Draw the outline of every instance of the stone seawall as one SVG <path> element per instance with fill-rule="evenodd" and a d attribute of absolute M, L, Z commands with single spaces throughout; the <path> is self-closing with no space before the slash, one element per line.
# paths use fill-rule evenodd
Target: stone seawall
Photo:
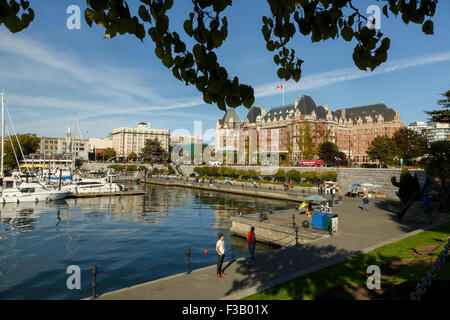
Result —
<path fill-rule="evenodd" d="M 232 193 L 236 194 L 260 197 L 279 200 L 285 200 L 289 201 L 302 202 L 304 198 L 313 193 L 317 192 L 317 188 L 294 188 L 296 192 L 285 192 L 282 190 L 282 186 L 276 185 L 267 185 L 259 184 L 258 188 L 251 187 L 249 183 L 237 183 L 231 186 L 227 185 L 222 182 L 217 182 L 212 184 L 205 182 L 205 183 L 182 180 L 167 179 L 169 180 L 149 178 L 146 182 L 150 184 L 169 186 L 175 186 L 199 189 L 209 191 L 214 191 Z"/>
<path fill-rule="evenodd" d="M 371 190 L 384 192 L 388 197 L 397 198 L 396 193 L 399 189 L 391 184 L 391 176 L 396 176 L 398 181 L 401 173 L 401 169 L 365 168 L 334 168 L 330 167 L 322 168 L 279 167 L 268 167 L 246 166 L 233 166 L 233 168 L 247 170 L 252 169 L 257 171 L 263 175 L 273 175 L 280 169 L 287 171 L 293 169 L 300 172 L 313 171 L 319 172 L 332 171 L 337 172 L 337 184 L 344 192 L 354 184 L 370 183 L 382 186 Z M 426 177 L 424 170 L 419 169 L 417 170 L 410 170 L 413 174 L 417 174 L 421 186 L 425 183 Z M 188 175 L 192 173 L 195 166 L 182 166 L 181 168 L 184 173 Z"/>

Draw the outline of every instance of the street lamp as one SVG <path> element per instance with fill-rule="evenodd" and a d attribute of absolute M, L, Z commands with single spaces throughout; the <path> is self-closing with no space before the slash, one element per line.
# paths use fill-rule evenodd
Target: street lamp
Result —
<path fill-rule="evenodd" d="M 335 159 L 335 165 L 338 166 L 338 161 L 340 163 L 341 160 L 340 157 L 334 157 Z"/>

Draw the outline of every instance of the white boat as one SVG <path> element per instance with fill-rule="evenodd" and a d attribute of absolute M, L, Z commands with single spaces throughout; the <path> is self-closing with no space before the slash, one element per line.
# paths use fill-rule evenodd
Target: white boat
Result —
<path fill-rule="evenodd" d="M 42 173 L 43 179 L 46 179 L 50 181 L 57 182 L 58 182 L 60 178 L 64 183 L 67 180 L 72 180 L 73 178 L 72 172 L 71 172 L 70 168 L 62 167 L 61 168 L 57 167 L 52 170 L 48 169 L 44 169 Z"/>
<path fill-rule="evenodd" d="M 24 182 L 16 175 L 9 177 L 5 177 L 3 181 L 3 187 L 1 191 L 0 202 L 4 204 L 7 203 L 34 202 L 46 202 L 54 200 L 60 200 L 65 198 L 71 193 L 64 190 L 52 189 L 48 188 L 42 184 L 37 182 Z"/>
<path fill-rule="evenodd" d="M 103 193 L 124 191 L 126 189 L 123 185 L 113 182 L 113 176 L 108 174 L 107 176 L 98 178 L 82 178 L 75 183 L 63 186 L 62 190 L 68 191 L 73 194 Z"/>

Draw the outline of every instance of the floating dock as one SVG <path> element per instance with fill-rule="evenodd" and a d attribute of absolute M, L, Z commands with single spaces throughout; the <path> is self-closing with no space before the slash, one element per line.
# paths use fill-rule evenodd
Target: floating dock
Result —
<path fill-rule="evenodd" d="M 71 194 L 65 198 L 85 198 L 98 197 L 119 196 L 141 195 L 142 195 L 146 194 L 144 190 L 131 190 L 129 191 L 109 192 L 89 193 L 85 193 Z"/>
<path fill-rule="evenodd" d="M 285 210 L 271 214 L 267 214 L 267 219 L 260 221 L 258 213 L 240 216 L 235 216 L 231 218 L 232 225 L 230 230 L 236 235 L 241 236 L 246 238 L 247 234 L 252 226 L 255 227 L 255 231 L 257 235 L 257 241 L 283 247 L 293 246 L 311 242 L 320 239 L 329 237 L 328 233 L 322 230 L 317 230 L 302 227 L 302 222 L 306 220 L 311 224 L 311 218 L 307 218 L 294 210 Z M 295 228 L 292 218 L 293 214 L 295 218 Z"/>

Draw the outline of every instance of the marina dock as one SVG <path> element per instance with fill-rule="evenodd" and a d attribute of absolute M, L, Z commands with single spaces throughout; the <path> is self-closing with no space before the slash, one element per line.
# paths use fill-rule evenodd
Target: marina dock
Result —
<path fill-rule="evenodd" d="M 258 230 L 258 241 L 281 247 L 291 246 L 297 244 L 302 244 L 311 242 L 320 239 L 329 237 L 329 233 L 322 230 L 317 230 L 302 227 L 302 222 L 307 221 L 311 226 L 311 217 L 307 217 L 295 210 L 283 210 L 271 214 L 267 214 L 267 219 L 260 221 L 259 217 L 259 213 L 241 216 L 235 216 L 231 218 L 232 225 L 230 230 L 236 235 L 246 238 L 248 230 L 253 226 Z"/>
<path fill-rule="evenodd" d="M 128 191 L 112 192 L 92 193 L 86 193 L 72 194 L 67 197 L 68 199 L 71 198 L 84 198 L 99 197 L 120 196 L 140 195 L 144 195 L 146 191 L 142 190 L 130 190 Z"/>

